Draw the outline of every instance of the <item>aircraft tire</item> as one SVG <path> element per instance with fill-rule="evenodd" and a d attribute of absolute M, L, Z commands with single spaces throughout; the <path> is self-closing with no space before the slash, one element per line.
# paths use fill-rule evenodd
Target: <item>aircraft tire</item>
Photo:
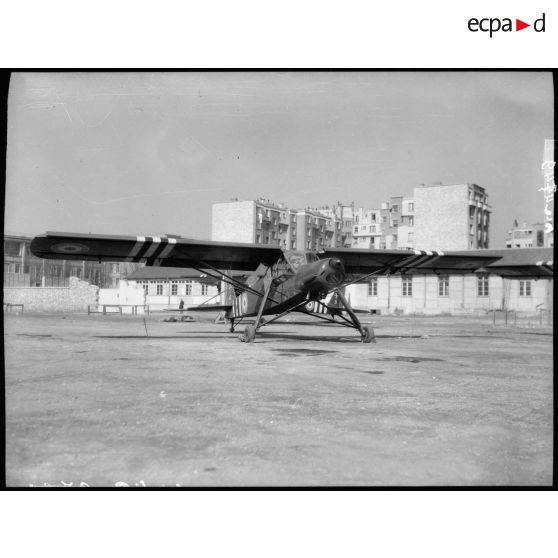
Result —
<path fill-rule="evenodd" d="M 254 341 L 256 334 L 256 330 L 254 326 L 252 325 L 248 325 L 245 327 L 244 334 L 244 342 L 248 343 L 252 343 Z"/>
<path fill-rule="evenodd" d="M 362 341 L 363 343 L 367 343 L 376 342 L 374 331 L 372 327 L 370 326 L 363 326 L 362 329 L 361 333 L 362 337 Z"/>

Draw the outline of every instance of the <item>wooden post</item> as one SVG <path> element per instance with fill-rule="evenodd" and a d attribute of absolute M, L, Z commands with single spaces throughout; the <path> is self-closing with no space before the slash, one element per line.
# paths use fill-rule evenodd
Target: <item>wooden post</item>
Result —
<path fill-rule="evenodd" d="M 495 325 L 496 321 L 496 309 L 493 309 L 493 325 Z"/>

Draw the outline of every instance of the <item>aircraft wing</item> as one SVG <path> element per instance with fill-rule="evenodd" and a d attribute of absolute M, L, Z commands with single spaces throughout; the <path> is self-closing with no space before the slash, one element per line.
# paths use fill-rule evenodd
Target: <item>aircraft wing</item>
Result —
<path fill-rule="evenodd" d="M 484 268 L 477 271 L 481 272 L 493 273 L 503 277 L 512 278 L 538 278 L 553 277 L 553 248 L 521 248 L 517 249 L 485 250 L 475 252 L 488 253 L 499 258 Z"/>
<path fill-rule="evenodd" d="M 339 257 L 344 263 L 346 272 L 350 275 L 358 274 L 387 273 L 459 273 L 472 272 L 479 268 L 487 266 L 498 259 L 496 256 L 481 254 L 482 251 L 462 252 L 458 253 L 454 252 L 407 250 L 374 250 L 352 249 L 327 249 L 322 253 L 326 257 Z"/>
<path fill-rule="evenodd" d="M 271 265 L 277 261 L 282 253 L 281 249 L 275 246 L 192 240 L 188 239 L 163 236 L 118 236 L 48 232 L 44 235 L 35 237 L 31 244 L 31 250 L 36 256 L 49 259 L 102 261 L 111 262 L 141 262 L 151 266 L 174 267 L 184 268 L 189 267 L 202 268 L 211 266 L 220 270 L 239 270 L 254 271 L 260 264 Z"/>
<path fill-rule="evenodd" d="M 536 278 L 553 276 L 553 248 L 524 248 L 523 249 L 479 250 L 472 250 L 455 252 L 425 251 L 338 249 L 325 250 L 322 257 L 340 257 L 343 261 L 348 275 L 380 273 L 426 274 L 430 273 L 445 274 L 480 272 L 491 273 L 512 278 Z"/>

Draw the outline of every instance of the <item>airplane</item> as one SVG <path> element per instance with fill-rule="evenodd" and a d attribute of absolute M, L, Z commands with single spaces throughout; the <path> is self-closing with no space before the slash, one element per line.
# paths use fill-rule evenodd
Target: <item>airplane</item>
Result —
<path fill-rule="evenodd" d="M 344 294 L 344 287 L 378 275 L 403 274 L 494 273 L 511 279 L 553 277 L 552 248 L 481 250 L 450 252 L 435 251 L 328 248 L 318 251 L 282 250 L 280 246 L 194 240 L 175 236 L 122 236 L 53 232 L 48 232 L 32 239 L 31 252 L 40 258 L 86 260 L 102 262 L 134 262 L 154 266 L 192 268 L 227 284 L 225 304 L 191 307 L 184 310 L 223 311 L 232 333 L 243 321 L 245 325 L 242 341 L 253 342 L 259 329 L 293 312 L 299 312 L 357 330 L 363 343 L 375 342 L 374 328 L 362 324 Z M 245 282 L 238 277 L 239 272 L 250 272 Z M 246 318 L 253 318 L 253 323 L 247 324 Z"/>

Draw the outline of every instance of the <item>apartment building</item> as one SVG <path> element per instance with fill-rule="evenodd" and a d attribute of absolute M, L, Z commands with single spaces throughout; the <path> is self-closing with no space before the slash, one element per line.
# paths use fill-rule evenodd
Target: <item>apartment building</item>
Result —
<path fill-rule="evenodd" d="M 535 247 L 552 246 L 552 244 L 548 243 L 545 233 L 545 228 L 544 223 L 540 223 L 528 224 L 525 222 L 521 225 L 515 220 L 512 228 L 508 230 L 506 238 L 506 248 L 526 248 Z"/>
<path fill-rule="evenodd" d="M 348 247 L 364 249 L 390 249 L 459 250 L 488 248 L 490 215 L 485 189 L 475 184 L 446 185 L 437 182 L 431 186 L 414 187 L 413 197 L 393 196 L 374 209 L 338 203 L 317 208 L 290 209 L 282 204 L 276 204 L 262 198 L 251 201 L 233 201 L 213 204 L 212 223 L 212 239 L 216 241 L 230 241 L 277 245 L 285 249 L 318 250 L 328 247 Z"/>
<path fill-rule="evenodd" d="M 295 250 L 320 250 L 326 247 L 345 247 L 346 231 L 347 227 L 343 220 L 343 208 L 321 208 L 289 209 L 283 204 L 276 204 L 262 198 L 257 200 L 244 201 L 232 200 L 230 202 L 214 204 L 212 208 L 212 240 L 276 245 L 284 249 Z"/>

